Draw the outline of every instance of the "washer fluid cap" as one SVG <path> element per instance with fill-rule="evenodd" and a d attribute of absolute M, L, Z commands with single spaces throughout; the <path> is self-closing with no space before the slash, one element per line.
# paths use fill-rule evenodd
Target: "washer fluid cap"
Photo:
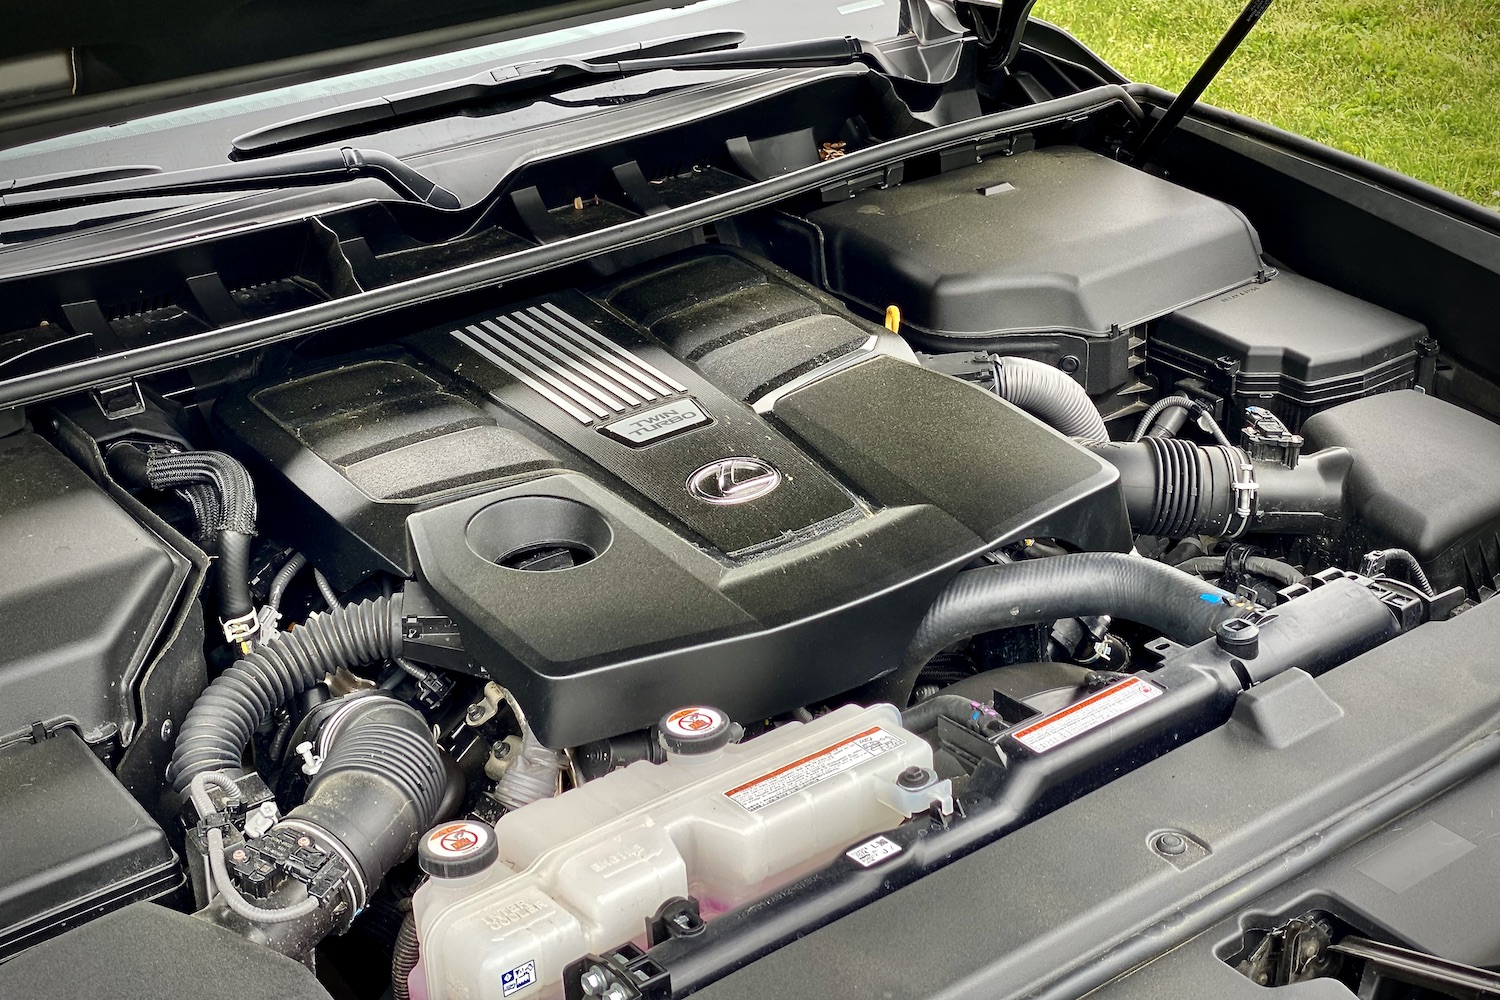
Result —
<path fill-rule="evenodd" d="M 497 860 L 499 852 L 497 838 L 493 827 L 486 823 L 470 820 L 462 820 L 441 824 L 427 833 L 418 846 L 418 860 L 421 870 L 435 878 L 461 878 L 482 873 Z"/>
<path fill-rule="evenodd" d="M 720 710 L 705 706 L 692 706 L 675 710 L 664 717 L 658 725 L 659 740 L 663 748 L 669 753 L 680 755 L 697 755 L 720 750 L 731 741 L 733 726 L 728 716 Z"/>

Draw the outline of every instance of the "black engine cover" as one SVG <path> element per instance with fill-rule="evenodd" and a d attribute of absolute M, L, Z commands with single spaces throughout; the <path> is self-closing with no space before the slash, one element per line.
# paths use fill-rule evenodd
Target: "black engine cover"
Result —
<path fill-rule="evenodd" d="M 1038 534 L 1094 550 L 1129 549 L 1131 539 L 1113 467 L 982 389 L 911 364 L 889 336 L 861 325 L 832 300 L 760 260 L 722 249 L 700 249 L 606 288 L 557 294 L 408 338 L 400 352 L 357 359 L 228 399 L 217 414 L 221 428 L 277 488 L 262 510 L 293 505 L 287 535 L 347 585 L 377 568 L 417 577 L 456 620 L 478 668 L 514 693 L 544 743 L 561 747 L 645 727 L 676 704 L 710 702 L 741 718 L 764 717 L 850 690 L 892 669 L 933 596 L 957 567 L 999 544 Z"/>

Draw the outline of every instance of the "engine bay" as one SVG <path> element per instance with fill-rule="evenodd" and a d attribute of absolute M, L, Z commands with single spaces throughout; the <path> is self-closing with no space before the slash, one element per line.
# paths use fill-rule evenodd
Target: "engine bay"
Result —
<path fill-rule="evenodd" d="M 81 933 L 103 936 L 151 901 L 215 927 L 204 953 L 245 945 L 313 967 L 338 997 L 660 997 L 686 995 L 1121 778 L 1244 714 L 1242 694 L 1311 680 L 1397 639 L 1487 607 L 1500 577 L 1500 422 L 1447 389 L 1443 348 L 1424 323 L 1302 274 L 1271 256 L 1240 207 L 1109 156 L 1085 129 L 981 148 L 427 307 L 292 339 L 182 382 L 169 374 L 32 405 L 0 445 L 0 844 L 11 858 L 0 886 L 0 986 Z M 241 310 L 338 284 L 306 271 L 229 283 Z M 549 206 L 534 187 L 512 207 L 535 234 L 610 208 L 581 196 Z M 788 168 L 774 159 L 813 140 L 729 143 L 746 184 Z M 661 191 L 716 184 L 721 165 L 661 177 Z"/>

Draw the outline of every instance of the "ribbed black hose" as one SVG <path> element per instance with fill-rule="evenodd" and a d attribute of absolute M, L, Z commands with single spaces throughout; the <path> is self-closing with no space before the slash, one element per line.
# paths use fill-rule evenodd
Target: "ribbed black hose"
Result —
<path fill-rule="evenodd" d="M 338 710 L 326 719 L 316 738 L 323 752 L 322 765 L 308 786 L 304 802 L 291 810 L 272 832 L 289 831 L 296 837 L 309 836 L 324 851 L 337 844 L 336 853 L 352 862 L 343 884 L 356 907 L 363 907 L 390 869 L 411 854 L 423 833 L 445 814 L 446 763 L 425 717 L 412 706 L 383 694 L 361 693 L 347 696 Z M 318 898 L 304 894 L 291 905 L 268 906 L 241 893 L 223 859 L 223 831 L 213 827 L 207 832 L 219 895 L 199 916 L 236 930 L 290 956 L 304 957 L 332 928 L 342 908 L 320 904 Z M 207 796 L 203 784 L 229 781 L 224 772 L 205 772 L 190 783 L 189 794 Z"/>
<path fill-rule="evenodd" d="M 352 713 L 337 723 L 316 775 L 309 784 L 304 802 L 288 813 L 287 820 L 309 822 L 337 838 L 357 864 L 366 887 L 372 890 L 391 868 L 413 852 L 420 836 L 439 818 L 448 783 L 447 771 L 426 719 L 413 707 L 385 694 L 356 695 Z"/>
<path fill-rule="evenodd" d="M 1015 357 L 995 357 L 993 362 L 997 394 L 1063 433 L 1089 444 L 1102 444 L 1110 439 L 1099 411 L 1082 386 L 1060 370 L 1039 361 Z"/>
<path fill-rule="evenodd" d="M 1184 395 L 1173 395 L 1159 400 L 1150 406 L 1127 441 L 1132 443 L 1140 441 L 1168 411 L 1174 411 L 1163 422 L 1171 421 L 1169 433 L 1153 433 L 1153 436 L 1172 437 L 1196 405 L 1194 400 Z"/>
<path fill-rule="evenodd" d="M 447 785 L 447 775 L 423 719 L 418 715 L 413 726 L 380 721 L 357 720 L 361 725 L 351 724 L 335 739 L 308 790 L 306 798 L 313 801 L 319 788 L 332 782 L 336 776 L 347 771 L 377 773 L 397 787 L 414 806 L 421 820 L 418 824 L 420 833 L 435 819 Z M 416 716 L 416 710 L 391 698 L 391 703 Z"/>
<path fill-rule="evenodd" d="M 408 911 L 400 926 L 394 945 L 391 969 L 391 989 L 393 1000 L 409 1000 L 408 978 L 420 958 L 420 949 L 413 915 L 409 910 L 409 901 L 407 901 Z"/>
<path fill-rule="evenodd" d="M 307 558 L 300 553 L 294 553 L 278 571 L 273 578 L 268 591 L 267 606 L 274 612 L 279 612 L 280 604 L 289 585 L 298 572 L 307 565 Z"/>
<path fill-rule="evenodd" d="M 395 652 L 393 626 L 400 616 L 400 596 L 389 599 L 381 597 L 311 616 L 304 627 L 277 633 L 219 675 L 199 697 L 182 723 L 173 751 L 171 770 L 174 790 L 182 792 L 194 775 L 208 770 L 241 774 L 241 759 L 252 734 L 279 706 L 316 685 L 340 666 L 353 667 L 388 658 Z"/>
<path fill-rule="evenodd" d="M 1108 443 L 1095 449 L 1095 453 L 1118 468 L 1131 526 L 1139 533 L 1178 539 L 1198 534 L 1236 537 L 1249 527 L 1249 519 L 1238 513 L 1236 485 L 1245 456 L 1239 449 L 1201 445 L 1182 439 L 1148 437 L 1141 441 Z"/>
<path fill-rule="evenodd" d="M 273 765 L 279 765 L 285 757 L 289 742 L 295 726 L 295 721 L 289 713 L 278 725 L 273 732 L 272 737 L 268 744 L 267 755 Z"/>
<path fill-rule="evenodd" d="M 1138 556 L 1118 553 L 1083 553 L 985 567 L 960 573 L 937 597 L 909 646 L 902 673 L 914 679 L 924 664 L 939 651 L 959 641 L 987 631 L 1085 616 L 1108 615 L 1137 622 L 1182 643 L 1195 643 L 1211 636 L 1219 622 L 1245 614 L 1253 605 L 1176 568 Z"/>

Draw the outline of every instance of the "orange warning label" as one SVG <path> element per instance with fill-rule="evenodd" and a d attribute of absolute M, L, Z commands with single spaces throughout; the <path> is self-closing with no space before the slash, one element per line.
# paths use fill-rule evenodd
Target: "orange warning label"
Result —
<path fill-rule="evenodd" d="M 1092 730 L 1161 695 L 1162 689 L 1138 677 L 1130 677 L 1072 705 L 1011 733 L 1013 738 L 1036 753 L 1041 753 Z"/>
<path fill-rule="evenodd" d="M 725 792 L 725 796 L 750 811 L 756 811 L 797 793 L 832 775 L 840 773 L 903 745 L 905 741 L 877 726 L 833 744 Z"/>

